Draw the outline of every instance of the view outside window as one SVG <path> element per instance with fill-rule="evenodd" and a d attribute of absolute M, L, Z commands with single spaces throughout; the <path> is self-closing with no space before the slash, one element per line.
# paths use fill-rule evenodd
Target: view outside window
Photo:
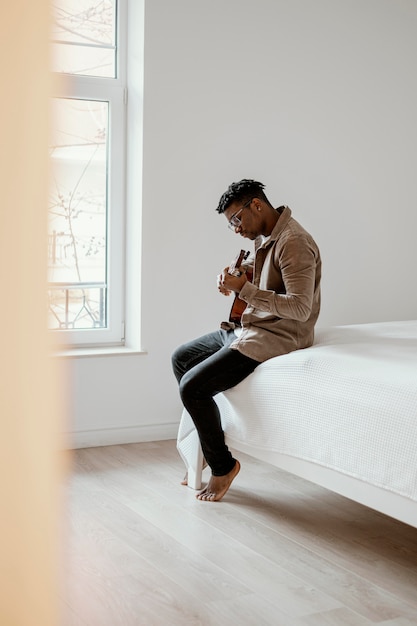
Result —
<path fill-rule="evenodd" d="M 79 75 L 114 78 L 116 74 L 116 0 L 54 0 L 53 5 L 52 53 L 53 71 Z"/>
<path fill-rule="evenodd" d="M 51 147 L 51 184 L 49 214 L 49 256 L 50 306 L 50 327 L 55 328 L 81 328 L 102 327 L 106 326 L 106 277 L 107 167 L 108 103 L 73 99 L 55 99 L 53 103 L 55 124 L 54 143 Z"/>
<path fill-rule="evenodd" d="M 53 329 L 82 329 L 103 328 L 107 326 L 108 225 L 109 147 L 109 100 L 94 98 L 95 81 L 102 85 L 102 81 L 116 76 L 115 3 L 109 0 L 55 0 L 52 51 L 54 71 L 70 74 L 67 79 L 74 97 L 52 99 L 53 132 L 50 149 L 51 177 L 49 208 L 49 247 L 48 251 L 49 279 L 49 326 Z M 84 86 L 82 98 L 77 96 L 77 76 L 91 76 L 90 99 L 86 99 Z"/>

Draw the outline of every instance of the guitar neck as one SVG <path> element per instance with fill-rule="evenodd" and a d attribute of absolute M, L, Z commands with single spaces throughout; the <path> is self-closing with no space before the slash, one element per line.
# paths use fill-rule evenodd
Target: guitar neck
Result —
<path fill-rule="evenodd" d="M 239 267 L 240 267 L 244 260 L 246 260 L 250 253 L 249 251 L 244 251 L 246 250 L 241 249 L 235 260 L 233 261 L 229 267 L 228 273 L 230 274 L 234 274 Z"/>

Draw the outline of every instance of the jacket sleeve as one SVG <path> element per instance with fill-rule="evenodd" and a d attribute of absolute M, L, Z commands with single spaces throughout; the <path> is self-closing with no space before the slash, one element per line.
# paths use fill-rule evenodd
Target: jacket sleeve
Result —
<path fill-rule="evenodd" d="M 316 286 L 316 272 L 319 255 L 317 247 L 307 235 L 290 236 L 282 246 L 276 247 L 273 262 L 273 267 L 268 268 L 269 273 L 274 276 L 276 284 L 276 290 L 262 289 L 251 283 L 247 282 L 240 292 L 239 297 L 258 310 L 274 315 L 280 318 L 292 319 L 303 322 L 308 320 L 312 311 L 314 293 Z"/>

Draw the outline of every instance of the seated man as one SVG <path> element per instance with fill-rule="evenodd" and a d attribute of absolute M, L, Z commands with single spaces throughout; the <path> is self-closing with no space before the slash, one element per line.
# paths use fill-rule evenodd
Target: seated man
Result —
<path fill-rule="evenodd" d="M 228 266 L 217 276 L 217 287 L 223 295 L 236 294 L 246 305 L 239 322 L 224 322 L 218 330 L 191 341 L 177 348 L 172 357 L 173 370 L 178 382 L 181 399 L 196 427 L 205 459 L 211 470 L 211 477 L 207 485 L 196 497 L 206 501 L 218 501 L 224 496 L 240 469 L 239 461 L 234 459 L 225 442 L 219 410 L 213 396 L 236 385 L 254 371 L 258 364 L 270 358 L 313 345 L 314 328 L 320 309 L 321 262 L 319 249 L 310 234 L 292 217 L 290 208 L 283 206 L 275 209 L 264 194 L 264 184 L 246 179 L 230 185 L 220 199 L 217 211 L 226 217 L 229 227 L 242 236 L 254 241 L 254 254 L 235 271 Z M 254 277 L 248 280 L 249 270 Z"/>

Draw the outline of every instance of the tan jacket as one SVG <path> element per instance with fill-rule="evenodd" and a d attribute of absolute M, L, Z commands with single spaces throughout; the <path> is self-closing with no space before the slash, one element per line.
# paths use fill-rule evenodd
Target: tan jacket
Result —
<path fill-rule="evenodd" d="M 320 302 L 321 262 L 319 249 L 312 237 L 298 222 L 291 217 L 291 210 L 287 207 L 280 207 L 280 216 L 269 238 L 265 242 L 255 241 L 254 280 L 245 284 L 238 296 L 248 304 L 242 316 L 242 331 L 240 336 L 230 346 L 258 362 L 312 345 L 314 338 L 314 327 L 319 314 Z"/>

